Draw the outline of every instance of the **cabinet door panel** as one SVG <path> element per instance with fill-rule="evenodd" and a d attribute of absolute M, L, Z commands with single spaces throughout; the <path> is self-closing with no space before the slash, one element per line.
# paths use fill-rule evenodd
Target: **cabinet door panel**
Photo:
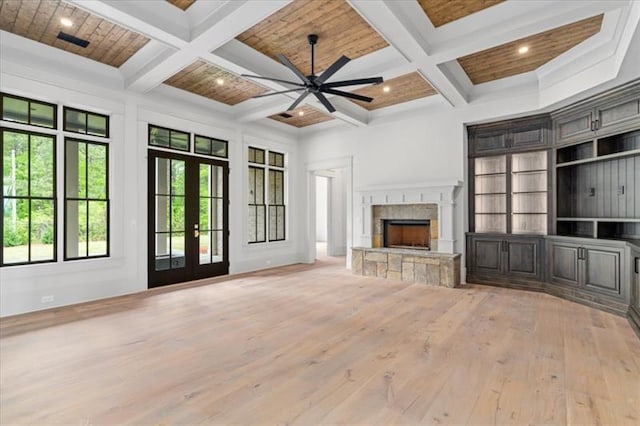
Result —
<path fill-rule="evenodd" d="M 634 98 L 617 104 L 601 107 L 597 109 L 597 118 L 599 121 L 598 129 L 606 130 L 610 128 L 617 127 L 621 125 L 626 125 L 626 123 L 636 121 L 640 119 L 640 98 Z"/>
<path fill-rule="evenodd" d="M 568 245 L 557 243 L 553 243 L 551 246 L 551 252 L 550 279 L 552 282 L 565 284 L 576 287 L 578 286 L 578 246 Z"/>
<path fill-rule="evenodd" d="M 555 143 L 557 144 L 574 141 L 591 137 L 593 136 L 593 131 L 591 130 L 593 113 L 590 109 L 586 111 L 582 111 L 563 117 L 557 119 L 554 126 L 555 132 Z"/>
<path fill-rule="evenodd" d="M 632 298 L 631 302 L 636 309 L 640 312 L 640 250 L 632 255 L 632 275 L 631 292 Z"/>
<path fill-rule="evenodd" d="M 499 128 L 485 129 L 477 129 L 472 133 L 470 143 L 472 153 L 480 155 L 495 153 L 505 152 L 508 147 L 508 127 L 497 127 Z"/>
<path fill-rule="evenodd" d="M 475 270 L 479 272 L 500 273 L 502 270 L 502 252 L 501 250 L 502 240 L 482 239 L 475 239 L 473 244 L 474 252 L 473 254 Z"/>
<path fill-rule="evenodd" d="M 544 147 L 546 143 L 544 136 L 544 129 L 540 128 L 535 129 L 522 131 L 515 131 L 512 135 L 512 148 L 519 148 Z"/>
<path fill-rule="evenodd" d="M 507 265 L 506 272 L 510 274 L 514 274 L 530 276 L 532 278 L 538 277 L 540 274 L 539 268 L 538 247 L 539 242 L 536 240 L 532 241 L 508 241 L 507 244 L 508 248 L 507 253 Z"/>
<path fill-rule="evenodd" d="M 621 295 L 620 277 L 621 269 L 621 258 L 623 254 L 621 250 L 596 248 L 587 248 L 586 250 L 584 286 L 586 290 L 590 290 L 615 296 Z"/>

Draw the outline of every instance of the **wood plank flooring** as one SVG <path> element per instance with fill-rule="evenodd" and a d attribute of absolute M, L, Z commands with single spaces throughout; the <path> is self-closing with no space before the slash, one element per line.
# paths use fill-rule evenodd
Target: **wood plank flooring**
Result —
<path fill-rule="evenodd" d="M 223 280 L 212 285 L 189 285 L 0 320 L 0 423 L 131 424 L 219 423 L 264 424 L 283 423 L 408 424 L 640 424 L 640 343 L 625 319 L 544 294 L 480 286 L 452 290 L 351 275 L 339 262 L 325 260 L 313 265 L 295 265 Z"/>

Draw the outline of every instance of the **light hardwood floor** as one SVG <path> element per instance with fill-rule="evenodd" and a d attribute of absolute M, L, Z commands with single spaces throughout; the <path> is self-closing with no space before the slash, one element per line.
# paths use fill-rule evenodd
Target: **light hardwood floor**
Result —
<path fill-rule="evenodd" d="M 398 424 L 402 423 L 493 424 L 640 424 L 640 342 L 624 319 L 548 295 L 482 286 L 453 289 L 411 285 L 352 275 L 336 260 L 323 259 L 314 266 L 299 265 L 257 273 L 209 285 L 191 285 L 0 320 L 0 423 L 130 424 L 227 423 L 256 424 L 295 423 Z"/>

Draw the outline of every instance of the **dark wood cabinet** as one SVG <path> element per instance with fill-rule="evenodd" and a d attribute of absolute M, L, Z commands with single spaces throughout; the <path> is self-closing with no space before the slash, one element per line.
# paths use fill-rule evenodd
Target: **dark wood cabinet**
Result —
<path fill-rule="evenodd" d="M 552 114 L 553 122 L 553 135 L 554 145 L 561 145 L 578 142 L 636 129 L 640 127 L 640 91 L 637 84 L 611 93 L 581 102 L 578 106 L 573 105 Z"/>
<path fill-rule="evenodd" d="M 551 120 L 549 114 L 545 114 L 536 116 L 494 123 L 477 125 L 468 127 L 469 147 L 469 156 L 479 156 L 492 155 L 510 152 L 517 152 L 525 150 L 540 149 L 548 147 L 550 143 L 549 133 L 551 128 Z"/>
<path fill-rule="evenodd" d="M 467 282 L 542 291 L 620 315 L 626 314 L 640 337 L 640 79 L 603 94 L 594 96 L 546 115 L 541 115 L 468 127 L 469 187 L 469 232 L 466 239 Z"/>
<path fill-rule="evenodd" d="M 559 286 L 558 290 L 565 289 L 565 294 L 570 294 L 572 298 L 614 311 L 619 314 L 626 314 L 626 309 L 631 299 L 631 285 L 629 265 L 632 251 L 634 247 L 623 241 L 612 241 L 548 236 L 547 241 L 547 259 L 548 283 Z M 567 293 L 566 288 L 575 290 Z"/>
<path fill-rule="evenodd" d="M 467 276 L 469 282 L 479 282 L 502 283 L 510 287 L 538 289 L 544 278 L 544 236 L 532 236 L 518 235 L 470 233 L 467 236 Z"/>

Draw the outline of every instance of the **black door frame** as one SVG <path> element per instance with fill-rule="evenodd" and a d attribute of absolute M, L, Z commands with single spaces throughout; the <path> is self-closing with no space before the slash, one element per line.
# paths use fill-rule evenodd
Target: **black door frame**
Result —
<path fill-rule="evenodd" d="M 152 288 L 172 284 L 228 274 L 229 268 L 228 250 L 229 246 L 229 219 L 228 215 L 229 195 L 229 170 L 227 162 L 205 157 L 181 154 L 165 151 L 148 149 L 148 158 L 147 206 L 148 214 L 148 224 L 147 228 L 148 238 L 148 288 Z M 155 186 L 156 158 L 181 160 L 185 162 L 185 266 L 180 268 L 156 271 L 155 246 Z M 223 168 L 223 261 L 203 265 L 199 265 L 199 238 L 194 235 L 194 224 L 199 224 L 199 167 L 202 163 Z"/>

